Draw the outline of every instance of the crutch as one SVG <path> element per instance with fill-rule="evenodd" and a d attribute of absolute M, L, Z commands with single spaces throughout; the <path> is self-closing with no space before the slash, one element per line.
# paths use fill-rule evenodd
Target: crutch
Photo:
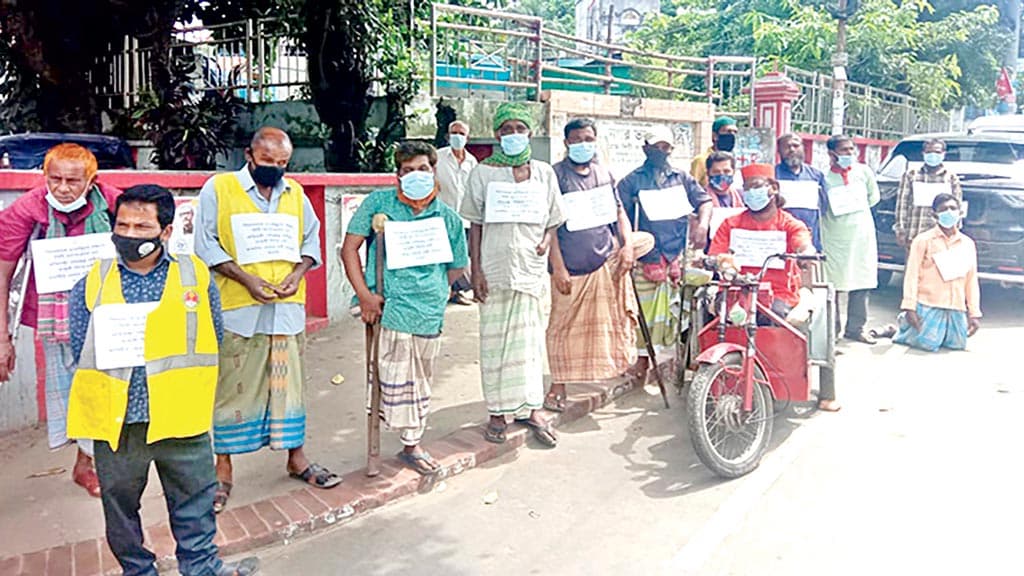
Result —
<path fill-rule="evenodd" d="M 666 408 L 670 408 L 668 396 L 659 367 L 650 332 L 643 309 L 639 294 L 637 290 L 635 279 L 631 269 L 628 273 L 630 277 L 638 309 L 638 320 L 641 333 L 645 341 L 650 363 L 650 368 L 653 368 L 655 375 L 664 404 Z M 637 199 L 634 212 L 634 232 L 638 231 L 639 217 L 639 199 Z"/>
<path fill-rule="evenodd" d="M 9 298 L 8 311 L 8 329 L 12 348 L 16 348 L 19 332 L 19 328 L 22 316 L 30 278 L 32 273 L 33 261 L 31 250 L 31 241 L 37 237 L 41 226 L 37 223 L 34 227 L 25 251 L 17 265 L 12 278 L 18 285 L 8 293 L 15 294 L 17 298 L 12 302 Z"/>
<path fill-rule="evenodd" d="M 367 477 L 373 477 L 380 474 L 380 417 L 382 390 L 379 369 L 379 352 L 381 328 L 379 319 L 372 324 L 367 323 L 365 327 L 366 343 L 367 381 L 371 386 L 370 403 L 370 411 L 367 424 L 368 428 Z M 372 225 L 375 235 L 374 241 L 375 249 L 376 278 L 375 293 L 379 295 L 384 295 L 383 269 L 384 265 L 384 225 L 387 220 L 386 214 L 376 214 L 373 218 Z"/>

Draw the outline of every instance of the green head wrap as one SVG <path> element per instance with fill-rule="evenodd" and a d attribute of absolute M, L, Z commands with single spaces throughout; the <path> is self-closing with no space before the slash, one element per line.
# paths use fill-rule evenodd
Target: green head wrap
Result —
<path fill-rule="evenodd" d="M 513 120 L 519 120 L 526 124 L 529 128 L 533 128 L 532 116 L 526 105 L 516 102 L 503 102 L 498 107 L 496 111 L 493 123 L 493 128 L 496 132 L 506 121 Z"/>
<path fill-rule="evenodd" d="M 519 120 L 532 130 L 533 119 L 528 107 L 522 103 L 514 102 L 503 102 L 497 107 L 493 123 L 493 128 L 496 132 L 506 122 L 512 120 Z M 521 153 L 514 156 L 509 156 L 499 147 L 491 156 L 484 160 L 485 164 L 497 166 L 520 166 L 527 163 L 533 154 L 529 146 Z"/>
<path fill-rule="evenodd" d="M 712 127 L 712 132 L 716 134 L 720 131 L 721 128 L 727 126 L 736 125 L 737 121 L 733 118 L 728 116 L 723 116 L 718 118 L 713 122 Z"/>

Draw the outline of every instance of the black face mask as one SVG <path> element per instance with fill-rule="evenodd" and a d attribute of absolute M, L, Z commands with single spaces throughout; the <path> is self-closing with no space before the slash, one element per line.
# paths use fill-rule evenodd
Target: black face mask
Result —
<path fill-rule="evenodd" d="M 668 165 L 668 158 L 669 154 L 657 148 L 652 147 L 644 151 L 649 163 L 655 167 L 661 168 Z"/>
<path fill-rule="evenodd" d="M 257 165 L 250 165 L 250 172 L 255 182 L 261 186 L 270 187 L 274 187 L 284 176 L 285 172 L 285 168 L 275 166 Z"/>
<path fill-rule="evenodd" d="M 719 134 L 717 140 L 717 150 L 725 152 L 729 152 L 733 151 L 735 144 L 735 134 Z"/>
<path fill-rule="evenodd" d="M 141 260 L 155 252 L 162 247 L 161 237 L 157 236 L 153 238 L 138 238 L 122 236 L 115 233 L 112 236 L 112 241 L 119 256 L 124 260 L 128 262 L 135 262 Z"/>

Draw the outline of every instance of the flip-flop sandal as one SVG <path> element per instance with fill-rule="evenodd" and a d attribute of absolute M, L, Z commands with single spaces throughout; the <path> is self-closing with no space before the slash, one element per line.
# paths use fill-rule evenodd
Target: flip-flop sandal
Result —
<path fill-rule="evenodd" d="M 402 451 L 397 454 L 398 459 L 422 475 L 426 476 L 438 473 L 441 469 L 440 464 L 435 461 L 426 451 L 416 454 L 412 454 Z M 436 464 L 437 468 L 431 468 L 430 463 Z"/>
<path fill-rule="evenodd" d="M 233 484 L 229 482 L 218 481 L 214 498 L 213 509 L 216 514 L 224 510 L 230 497 Z"/>
<path fill-rule="evenodd" d="M 290 477 L 321 489 L 329 489 L 343 482 L 341 477 L 316 463 L 310 463 L 308 467 L 301 473 L 289 473 Z"/>
<path fill-rule="evenodd" d="M 544 398 L 543 408 L 549 411 L 559 413 L 564 413 L 566 406 L 566 397 L 562 394 L 549 395 Z"/>
<path fill-rule="evenodd" d="M 501 444 L 507 440 L 506 431 L 508 426 L 502 426 L 500 427 L 488 424 L 485 434 L 485 440 L 492 443 Z"/>
<path fill-rule="evenodd" d="M 532 429 L 534 437 L 543 445 L 552 448 L 557 446 L 558 439 L 550 423 L 546 423 L 542 425 L 530 419 L 521 419 L 515 421 Z"/>
<path fill-rule="evenodd" d="M 98 498 L 101 496 L 101 487 L 95 470 L 91 468 L 87 471 L 73 476 L 73 481 L 85 489 L 89 494 L 91 496 Z"/>

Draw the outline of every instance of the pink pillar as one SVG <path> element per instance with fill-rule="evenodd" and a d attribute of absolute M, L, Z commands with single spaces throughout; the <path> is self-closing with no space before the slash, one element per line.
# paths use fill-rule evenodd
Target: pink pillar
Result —
<path fill-rule="evenodd" d="M 791 131 L 792 104 L 800 97 L 801 92 L 799 86 L 782 73 L 778 72 L 771 72 L 756 81 L 754 85 L 754 99 L 755 111 L 754 126 L 773 128 L 776 137 Z"/>

